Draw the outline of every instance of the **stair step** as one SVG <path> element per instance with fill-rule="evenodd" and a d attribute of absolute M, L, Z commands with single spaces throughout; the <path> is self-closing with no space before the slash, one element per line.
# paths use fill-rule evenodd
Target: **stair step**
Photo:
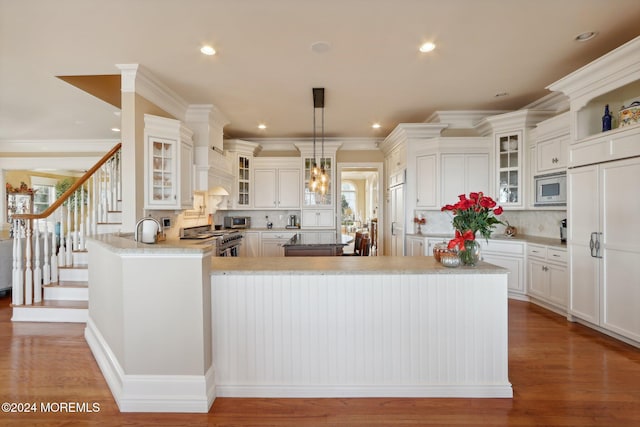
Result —
<path fill-rule="evenodd" d="M 84 264 L 78 264 L 70 266 L 63 266 L 59 267 L 58 274 L 59 281 L 65 282 L 66 281 L 88 281 L 88 265 Z"/>
<path fill-rule="evenodd" d="M 88 251 L 84 250 L 73 250 L 72 255 L 73 265 L 87 265 L 88 263 Z"/>
<path fill-rule="evenodd" d="M 74 281 L 64 281 L 43 286 L 43 301 L 88 301 L 89 296 L 88 287 L 88 282 Z"/>
<path fill-rule="evenodd" d="M 88 301 L 52 300 L 46 300 L 39 303 L 28 305 L 12 306 L 13 315 L 11 320 L 15 322 L 61 322 L 86 323 L 88 316 Z"/>

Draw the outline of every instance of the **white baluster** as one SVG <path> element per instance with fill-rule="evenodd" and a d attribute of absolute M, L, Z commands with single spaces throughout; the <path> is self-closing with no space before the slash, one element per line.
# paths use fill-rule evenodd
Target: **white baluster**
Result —
<path fill-rule="evenodd" d="M 84 183 L 80 189 L 80 227 L 78 231 L 79 237 L 79 250 L 86 250 L 85 239 L 85 235 L 86 231 L 85 228 L 86 224 L 84 204 L 85 193 L 84 190 Z"/>
<path fill-rule="evenodd" d="M 25 263 L 24 286 L 24 297 L 26 305 L 31 305 L 33 301 L 33 281 L 32 258 L 32 231 L 30 225 L 30 221 L 26 220 L 25 223 L 26 232 L 25 235 L 25 249 L 24 256 L 26 261 Z"/>
<path fill-rule="evenodd" d="M 73 228 L 74 230 L 72 234 L 72 250 L 80 250 L 79 243 L 79 223 L 80 225 L 79 218 L 79 190 L 76 190 L 72 196 L 74 205 L 73 208 L 74 215 L 73 220 Z"/>
<path fill-rule="evenodd" d="M 43 284 L 47 285 L 51 283 L 50 253 L 48 233 L 48 221 L 45 217 L 44 222 L 44 228 L 43 251 L 43 267 L 42 269 L 43 273 Z"/>
<path fill-rule="evenodd" d="M 51 246 L 52 247 L 50 261 L 50 283 L 54 283 L 58 282 L 58 265 L 57 244 L 57 240 L 55 230 L 55 224 L 54 229 L 52 233 L 52 237 Z"/>
<path fill-rule="evenodd" d="M 57 263 L 60 268 L 66 266 L 66 257 L 65 244 L 66 236 L 65 231 L 66 233 L 65 220 L 66 208 L 61 206 L 60 211 L 60 244 L 58 254 L 58 261 Z"/>
<path fill-rule="evenodd" d="M 20 225 L 20 220 L 14 220 L 13 227 L 14 240 L 13 251 L 13 264 L 12 287 L 12 301 L 13 305 L 24 305 L 24 298 L 23 279 L 24 277 L 22 269 L 22 255 Z"/>
<path fill-rule="evenodd" d="M 65 240 L 65 259 L 64 266 L 72 266 L 72 258 L 73 242 L 72 238 L 71 217 L 72 217 L 69 204 L 67 207 L 66 211 L 67 221 L 67 236 Z"/>
<path fill-rule="evenodd" d="M 36 303 L 40 302 L 42 299 L 42 271 L 40 265 L 41 260 L 40 255 L 40 236 L 38 224 L 38 220 L 36 220 L 34 230 L 34 250 L 35 256 L 33 272 L 33 302 Z"/>

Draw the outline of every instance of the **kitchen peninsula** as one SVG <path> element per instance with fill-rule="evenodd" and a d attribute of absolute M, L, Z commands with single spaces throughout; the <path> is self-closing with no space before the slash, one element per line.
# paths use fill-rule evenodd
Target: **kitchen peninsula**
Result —
<path fill-rule="evenodd" d="M 447 269 L 430 257 L 344 257 L 274 258 L 252 258 L 251 264 L 242 258 L 215 257 L 198 245 L 145 245 L 114 235 L 88 240 L 90 257 L 100 257 L 101 263 L 89 263 L 90 293 L 89 317 L 85 337 L 122 411 L 169 412 L 207 412 L 216 396 L 235 397 L 513 397 L 508 375 L 507 318 L 507 270 L 483 262 L 476 268 Z"/>

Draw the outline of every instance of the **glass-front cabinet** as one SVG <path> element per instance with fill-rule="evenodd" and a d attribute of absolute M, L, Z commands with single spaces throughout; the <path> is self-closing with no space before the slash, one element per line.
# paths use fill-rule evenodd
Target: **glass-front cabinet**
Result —
<path fill-rule="evenodd" d="M 497 134 L 496 137 L 498 156 L 498 203 L 507 206 L 518 206 L 522 204 L 522 138 L 522 132 L 518 131 L 509 133 Z"/>
<path fill-rule="evenodd" d="M 250 156 L 239 154 L 238 159 L 237 196 L 237 205 L 240 207 L 250 207 L 250 164 L 252 160 L 252 156 Z"/>
<path fill-rule="evenodd" d="M 193 151 L 192 132 L 184 126 L 177 120 L 149 115 L 145 115 L 145 209 L 181 209 L 191 207 L 193 202 Z"/>
<path fill-rule="evenodd" d="M 333 168 L 333 157 L 326 157 L 318 158 L 314 163 L 314 158 L 310 157 L 304 157 L 304 190 L 303 201 L 304 207 L 329 207 L 333 205 L 332 185 L 334 177 Z M 312 170 L 315 163 L 319 168 L 324 167 L 327 180 L 324 184 L 326 191 L 323 192 L 318 189 L 313 190 Z M 319 188 L 323 184 L 319 178 L 316 178 L 316 184 Z"/>
<path fill-rule="evenodd" d="M 175 199 L 176 195 L 174 191 L 176 179 L 176 164 L 175 159 L 176 155 L 175 150 L 176 141 L 157 138 L 153 138 L 150 142 L 152 149 L 152 157 L 151 161 L 152 171 L 151 202 L 154 204 L 175 204 Z"/>

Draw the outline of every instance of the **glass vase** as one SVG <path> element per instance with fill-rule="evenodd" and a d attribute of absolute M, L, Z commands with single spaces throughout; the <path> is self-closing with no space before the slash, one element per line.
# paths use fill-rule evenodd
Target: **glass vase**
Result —
<path fill-rule="evenodd" d="M 465 248 L 464 250 L 459 250 L 458 255 L 460 259 L 462 265 L 467 266 L 475 266 L 480 260 L 480 244 L 475 240 L 465 240 L 464 244 Z"/>

